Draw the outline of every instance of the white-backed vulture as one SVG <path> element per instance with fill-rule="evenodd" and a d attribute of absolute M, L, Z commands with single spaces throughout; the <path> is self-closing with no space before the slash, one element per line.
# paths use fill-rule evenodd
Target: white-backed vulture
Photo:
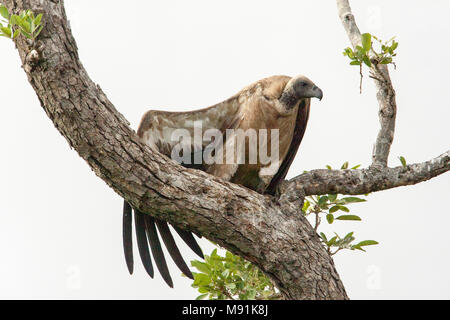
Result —
<path fill-rule="evenodd" d="M 144 114 L 137 132 L 142 142 L 169 157 L 190 152 L 189 156 L 184 158 L 184 166 L 199 169 L 228 181 L 239 184 L 258 192 L 274 195 L 280 182 L 284 179 L 297 151 L 305 131 L 309 115 L 311 97 L 322 99 L 322 91 L 310 80 L 304 76 L 289 77 L 285 76 L 273 76 L 253 83 L 225 101 L 204 109 L 186 112 L 149 111 Z M 171 234 L 167 223 L 135 210 L 135 225 L 138 247 L 141 259 L 148 274 L 153 277 L 154 273 L 148 243 L 157 267 L 167 284 L 172 287 L 173 283 L 168 270 L 156 229 L 158 229 L 167 249 L 175 263 L 184 274 L 192 279 L 192 274 L 183 259 Z M 123 216 L 123 236 L 125 256 L 129 272 L 133 273 L 132 232 L 132 207 L 124 201 Z M 202 252 L 191 232 L 175 227 L 176 231 L 194 252 L 203 257 Z M 277 161 L 268 162 L 258 158 L 259 148 L 266 146 L 266 154 L 277 154 Z M 196 140 L 195 136 L 200 124 L 202 133 L 210 131 L 214 134 L 207 137 L 202 135 Z M 195 139 L 172 139 L 180 132 L 192 136 Z M 256 157 L 249 150 L 256 144 L 258 148 Z M 232 158 L 226 158 L 228 154 L 233 154 Z M 276 139 L 278 144 L 271 144 Z M 259 132 L 266 133 L 260 137 Z M 252 137 L 252 131 L 257 133 Z M 243 136 L 238 135 L 243 132 Z"/>

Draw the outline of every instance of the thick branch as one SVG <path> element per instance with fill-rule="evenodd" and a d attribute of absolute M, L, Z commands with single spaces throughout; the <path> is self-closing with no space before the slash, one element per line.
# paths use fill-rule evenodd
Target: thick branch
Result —
<path fill-rule="evenodd" d="M 393 168 L 378 168 L 373 166 L 369 168 L 360 170 L 333 170 L 321 169 L 308 172 L 298 176 L 290 180 L 286 187 L 286 192 L 294 194 L 301 190 L 304 195 L 330 194 L 364 194 L 393 188 L 403 186 L 416 184 L 430 179 L 450 170 L 450 150 L 433 159 L 422 163 L 412 164 L 405 167 L 401 166 Z"/>
<path fill-rule="evenodd" d="M 397 109 L 394 89 L 389 75 L 389 71 L 387 65 L 372 63 L 371 72 L 375 82 L 379 107 L 379 113 L 380 129 L 375 143 L 372 158 L 372 166 L 386 167 L 388 163 L 388 159 L 391 145 L 393 141 L 395 129 L 395 122 Z M 337 0 L 338 13 L 344 27 L 353 47 L 361 44 L 361 34 L 353 16 L 348 0 Z"/>
<path fill-rule="evenodd" d="M 181 227 L 189 229 L 214 241 L 254 263 L 273 280 L 285 298 L 294 299 L 347 299 L 346 294 L 332 261 L 314 230 L 299 212 L 299 207 L 287 201 L 277 202 L 245 188 L 225 181 L 197 170 L 188 170 L 140 143 L 134 131 L 130 129 L 126 120 L 114 107 L 99 87 L 92 82 L 78 58 L 77 48 L 66 19 L 62 0 L 7 0 L 6 5 L 15 14 L 24 9 L 30 9 L 37 13 L 44 13 L 45 27 L 40 35 L 39 56 L 32 65 L 27 58 L 35 48 L 21 37 L 17 39 L 16 44 L 29 80 L 35 91 L 43 108 L 59 131 L 99 177 L 130 203 L 142 211 Z"/>

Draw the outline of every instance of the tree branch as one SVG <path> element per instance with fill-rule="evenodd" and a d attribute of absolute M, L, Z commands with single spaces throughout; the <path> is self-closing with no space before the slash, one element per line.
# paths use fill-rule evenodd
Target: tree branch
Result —
<path fill-rule="evenodd" d="M 294 194 L 301 190 L 303 194 L 307 195 L 330 194 L 350 194 L 354 195 L 363 194 L 404 186 L 416 184 L 430 179 L 450 170 L 450 150 L 433 159 L 422 163 L 410 164 L 405 167 L 401 166 L 393 168 L 384 168 L 370 167 L 366 169 L 356 170 L 331 170 L 323 169 L 313 170 L 298 176 L 290 180 L 284 189 L 284 193 Z"/>
<path fill-rule="evenodd" d="M 379 107 L 379 113 L 380 129 L 374 146 L 372 158 L 372 166 L 387 167 L 390 148 L 393 141 L 395 129 L 395 122 L 397 109 L 394 89 L 391 81 L 387 65 L 372 63 L 371 70 L 371 76 L 374 80 L 376 88 Z M 337 0 L 338 14 L 354 49 L 357 45 L 361 45 L 361 34 L 353 16 L 348 0 Z"/>

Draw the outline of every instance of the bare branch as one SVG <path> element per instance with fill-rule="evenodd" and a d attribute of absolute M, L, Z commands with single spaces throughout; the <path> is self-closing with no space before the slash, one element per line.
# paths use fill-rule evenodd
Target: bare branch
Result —
<path fill-rule="evenodd" d="M 313 170 L 298 176 L 290 180 L 286 185 L 285 192 L 291 194 L 301 191 L 304 195 L 331 194 L 350 194 L 354 195 L 363 194 L 389 189 L 397 187 L 416 184 L 430 179 L 450 170 L 450 150 L 433 159 L 422 163 L 411 164 L 405 167 L 401 166 L 393 168 L 383 168 L 371 167 L 366 169 L 348 170 L 333 170 L 323 169 Z"/>
<path fill-rule="evenodd" d="M 394 89 L 389 75 L 389 71 L 387 65 L 372 63 L 371 72 L 371 76 L 374 80 L 376 88 L 379 107 L 379 119 L 381 127 L 375 143 L 372 158 L 372 166 L 386 167 L 388 163 L 388 159 L 391 145 L 393 141 L 395 129 L 395 122 L 397 109 Z M 354 49 L 357 45 L 361 45 L 361 34 L 351 10 L 348 0 L 337 0 L 338 13 L 342 23 L 346 32 Z"/>

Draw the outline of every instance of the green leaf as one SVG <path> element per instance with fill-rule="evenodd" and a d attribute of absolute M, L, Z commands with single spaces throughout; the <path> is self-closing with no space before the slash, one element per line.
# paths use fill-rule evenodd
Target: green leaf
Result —
<path fill-rule="evenodd" d="M 1 27 L 0 29 L 5 35 L 6 36 L 10 38 L 11 38 L 11 32 L 10 28 L 5 27 Z"/>
<path fill-rule="evenodd" d="M 328 194 L 328 198 L 330 202 L 334 202 L 336 200 L 337 196 L 337 194 Z"/>
<path fill-rule="evenodd" d="M 34 23 L 36 26 L 40 25 L 42 18 L 43 14 L 42 16 L 42 13 L 40 14 L 34 19 Z"/>
<path fill-rule="evenodd" d="M 339 206 L 335 205 L 337 206 L 334 206 L 329 209 L 329 213 L 333 213 L 338 211 L 339 210 Z"/>
<path fill-rule="evenodd" d="M 332 170 L 332 167 L 330 165 L 326 165 L 326 167 L 328 170 Z"/>
<path fill-rule="evenodd" d="M 13 40 L 14 38 L 15 40 L 20 33 L 20 29 L 18 29 L 14 32 L 13 36 Z"/>
<path fill-rule="evenodd" d="M 352 203 L 363 202 L 367 202 L 365 201 L 367 200 L 356 197 L 345 197 L 340 200 L 342 200 L 346 202 L 347 203 Z"/>
<path fill-rule="evenodd" d="M 341 169 L 347 169 L 349 164 L 348 165 L 348 161 L 346 161 L 341 167 Z"/>
<path fill-rule="evenodd" d="M 392 58 L 390 57 L 385 57 L 387 58 L 383 58 L 380 63 L 383 64 L 388 64 L 392 62 Z"/>
<path fill-rule="evenodd" d="M 38 36 L 41 32 L 44 26 L 42 24 L 38 29 L 38 31 L 34 34 L 34 38 L 37 38 Z"/>
<path fill-rule="evenodd" d="M 228 269 L 224 270 L 222 273 L 222 277 L 227 278 L 229 276 L 230 272 L 230 270 Z"/>
<path fill-rule="evenodd" d="M 328 241 L 325 234 L 322 232 L 320 232 L 320 236 L 325 243 Z"/>
<path fill-rule="evenodd" d="M 349 212 L 350 211 L 347 207 L 340 205 L 339 206 L 339 210 L 346 212 Z"/>
<path fill-rule="evenodd" d="M 18 22 L 22 19 L 19 16 L 15 15 L 11 15 L 11 16 L 9 21 L 11 25 L 18 25 Z"/>
<path fill-rule="evenodd" d="M 206 286 L 210 284 L 211 280 L 211 279 L 208 275 L 201 273 L 195 273 L 194 276 L 194 281 L 193 286 L 198 287 Z"/>
<path fill-rule="evenodd" d="M 304 212 L 306 212 L 310 205 L 310 203 L 307 199 L 306 201 L 305 199 L 302 210 Z"/>
<path fill-rule="evenodd" d="M 394 41 L 393 42 L 393 43 L 391 47 L 390 48 L 391 51 L 393 52 L 398 46 L 398 42 Z"/>
<path fill-rule="evenodd" d="M 399 159 L 403 167 L 406 168 L 407 166 L 406 159 L 402 156 L 400 156 Z"/>
<path fill-rule="evenodd" d="M 371 62 L 368 56 L 366 55 L 364 55 L 363 58 L 363 62 L 369 67 L 371 67 Z"/>
<path fill-rule="evenodd" d="M 349 239 L 353 236 L 354 232 L 349 232 L 344 238 L 344 240 Z"/>
<path fill-rule="evenodd" d="M 197 260 L 193 260 L 195 261 L 191 261 L 191 265 L 201 272 L 205 274 L 210 274 L 211 270 L 209 266 L 205 263 L 201 262 Z"/>
<path fill-rule="evenodd" d="M 318 201 L 318 203 L 319 207 L 320 207 L 327 203 L 328 199 L 328 196 L 321 196 Z"/>
<path fill-rule="evenodd" d="M 362 165 L 360 164 L 358 165 L 357 165 L 351 168 L 352 169 L 356 169 L 360 167 Z"/>
<path fill-rule="evenodd" d="M 331 245 L 332 247 L 333 243 L 334 245 L 337 239 L 337 236 L 335 236 L 332 238 L 326 243 L 328 247 L 329 246 L 330 247 Z"/>
<path fill-rule="evenodd" d="M 198 296 L 197 295 L 196 300 L 201 300 L 205 299 L 208 295 L 209 294 L 203 294 Z"/>
<path fill-rule="evenodd" d="M 372 37 L 370 33 L 365 33 L 361 35 L 361 39 L 362 45 L 364 51 L 367 52 L 371 49 L 372 45 L 371 37 L 372 39 Z"/>
<path fill-rule="evenodd" d="M 375 245 L 380 244 L 376 241 L 372 240 L 366 240 L 362 241 L 355 245 L 356 246 L 360 247 L 364 246 Z"/>
<path fill-rule="evenodd" d="M 19 24 L 20 27 L 29 34 L 31 34 L 31 25 L 28 21 L 24 20 L 21 20 Z"/>
<path fill-rule="evenodd" d="M 351 60 L 350 65 L 361 65 L 361 62 L 359 61 L 352 61 Z"/>
<path fill-rule="evenodd" d="M 0 15 L 7 20 L 9 20 L 9 13 L 7 8 L 3 5 L 1 5 L 0 8 Z"/>
<path fill-rule="evenodd" d="M 22 29 L 20 29 L 22 34 L 29 39 L 33 39 L 31 35 L 31 34 L 28 33 Z"/>
<path fill-rule="evenodd" d="M 361 218 L 359 216 L 353 215 L 342 215 L 335 218 L 338 220 L 348 220 L 357 221 L 361 221 Z"/>
<path fill-rule="evenodd" d="M 349 58 L 352 54 L 353 56 L 353 51 L 350 47 L 346 47 L 348 48 L 345 48 L 343 54 L 345 56 L 349 56 Z"/>
<path fill-rule="evenodd" d="M 208 287 L 199 287 L 198 290 L 199 293 L 208 293 L 212 290 Z"/>
<path fill-rule="evenodd" d="M 330 213 L 326 215 L 326 218 L 329 224 L 332 224 L 334 220 L 334 218 L 333 214 Z"/>

